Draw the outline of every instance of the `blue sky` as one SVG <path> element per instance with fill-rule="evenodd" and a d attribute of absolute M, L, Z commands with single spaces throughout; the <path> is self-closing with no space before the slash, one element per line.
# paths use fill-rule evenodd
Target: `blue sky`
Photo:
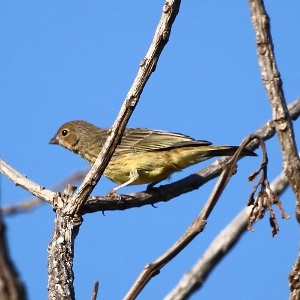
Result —
<path fill-rule="evenodd" d="M 49 188 L 77 170 L 88 168 L 85 161 L 61 148 L 47 144 L 60 125 L 70 120 L 83 119 L 101 127 L 108 127 L 112 124 L 137 72 L 139 64 L 148 49 L 161 13 L 164 1 L 50 1 L 2 1 L 0 5 L 0 84 L 1 106 L 0 156 L 9 164 L 38 183 Z M 247 1 L 184 1 L 172 30 L 170 39 L 129 123 L 130 127 L 142 127 L 180 132 L 218 144 L 235 145 L 273 116 L 262 84 L 256 56 L 255 41 Z M 167 203 L 159 203 L 155 209 L 150 206 L 121 212 L 107 212 L 105 217 L 100 213 L 84 216 L 84 222 L 76 239 L 74 268 L 77 299 L 90 298 L 93 281 L 100 281 L 99 299 L 121 299 L 145 265 L 158 257 L 176 241 L 196 217 L 216 181 Z M 289 189 L 281 197 L 286 212 L 293 217 L 288 221 L 281 220 L 276 210 L 281 233 L 272 240 L 267 216 L 255 226 L 255 232 L 245 234 L 239 243 L 212 273 L 202 288 L 191 299 L 242 299 L 252 299 L 259 295 L 263 299 L 286 299 L 289 293 L 287 276 L 298 253 L 299 231 L 294 216 L 295 198 Z M 162 299 L 203 253 L 215 236 L 245 205 L 252 188 L 246 178 L 259 165 L 259 158 L 247 158 L 239 163 L 239 172 L 233 178 L 210 217 L 205 231 L 157 276 L 150 283 L 140 295 L 140 299 Z M 31 212 L 5 218 L 8 228 L 8 238 L 12 257 L 27 287 L 29 299 L 45 299 L 47 295 L 47 246 L 51 238 L 54 214 L 48 204 Z M 299 97 L 300 47 L 299 1 L 292 0 L 287 3 L 272 1 L 264 2 L 270 17 L 276 56 L 288 104 Z M 31 196 L 1 175 L 1 203 L 5 206 L 26 200 Z M 277 137 L 267 143 L 270 164 L 269 179 L 274 179 L 282 169 L 282 160 Z M 115 185 L 103 177 L 92 194 L 105 195 Z M 202 163 L 172 176 L 174 181 L 199 170 L 208 163 Z M 144 186 L 124 188 L 123 193 L 144 190 Z M 293 127 L 299 140 L 299 123 Z"/>

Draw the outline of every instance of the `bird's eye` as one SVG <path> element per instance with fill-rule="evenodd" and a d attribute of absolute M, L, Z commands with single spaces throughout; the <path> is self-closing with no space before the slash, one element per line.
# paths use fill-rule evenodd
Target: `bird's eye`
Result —
<path fill-rule="evenodd" d="M 66 136 L 68 134 L 68 130 L 64 130 L 66 129 L 62 130 L 61 134 L 62 132 L 62 136 Z"/>

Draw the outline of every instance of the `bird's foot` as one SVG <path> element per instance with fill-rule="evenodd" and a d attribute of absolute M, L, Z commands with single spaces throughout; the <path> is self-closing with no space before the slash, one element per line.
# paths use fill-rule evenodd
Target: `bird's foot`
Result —
<path fill-rule="evenodd" d="M 109 197 L 113 198 L 115 200 L 119 200 L 119 204 L 120 203 L 122 199 L 121 195 L 117 193 L 113 188 L 107 195 Z"/>

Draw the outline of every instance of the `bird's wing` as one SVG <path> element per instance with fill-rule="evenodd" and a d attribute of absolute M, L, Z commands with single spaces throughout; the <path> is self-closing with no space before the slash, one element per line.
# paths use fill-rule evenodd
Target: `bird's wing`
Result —
<path fill-rule="evenodd" d="M 182 134 L 156 130 L 152 130 L 140 128 L 127 128 L 125 131 L 120 144 L 117 148 L 115 153 L 117 154 L 120 152 L 133 152 L 154 151 L 167 149 L 176 147 L 180 147 L 192 145 L 210 145 L 211 143 L 207 141 L 196 140 L 186 135 Z"/>

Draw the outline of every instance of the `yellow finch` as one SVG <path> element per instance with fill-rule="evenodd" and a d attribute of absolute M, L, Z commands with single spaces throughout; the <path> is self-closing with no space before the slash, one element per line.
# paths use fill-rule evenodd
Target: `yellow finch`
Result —
<path fill-rule="evenodd" d="M 136 185 L 149 183 L 151 187 L 157 183 L 169 177 L 173 173 L 200 162 L 216 156 L 230 156 L 234 154 L 238 147 L 236 146 L 212 146 L 210 142 L 202 140 L 196 140 L 186 135 L 157 130 L 152 130 L 141 128 L 126 128 L 120 143 L 117 147 L 114 154 L 105 170 L 104 175 L 119 185 L 111 191 L 113 193 L 122 187 L 129 185 Z M 64 124 L 60 127 L 55 135 L 49 142 L 51 144 L 56 144 L 60 145 L 84 158 L 91 165 L 94 163 L 105 142 L 108 135 L 109 129 L 101 129 L 88 122 L 78 120 L 69 122 Z M 246 156 L 257 156 L 252 150 L 245 149 L 242 154 Z"/>

